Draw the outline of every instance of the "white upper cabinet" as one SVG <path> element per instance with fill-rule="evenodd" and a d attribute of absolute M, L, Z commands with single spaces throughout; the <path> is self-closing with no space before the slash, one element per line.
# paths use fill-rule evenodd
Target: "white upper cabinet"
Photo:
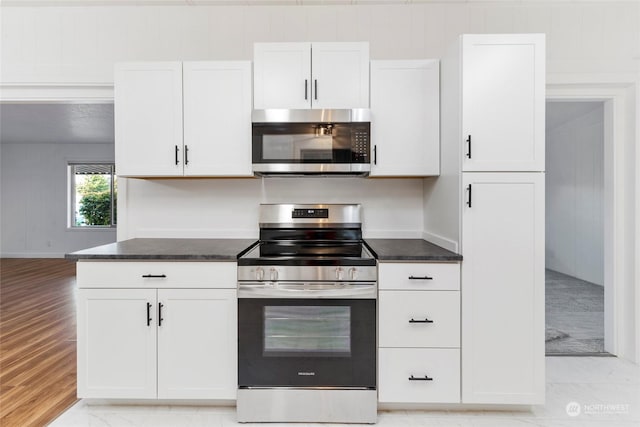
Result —
<path fill-rule="evenodd" d="M 544 404 L 545 379 L 544 282 L 544 173 L 465 173 L 463 177 L 465 196 L 462 217 L 462 311 L 462 402 L 476 404 Z"/>
<path fill-rule="evenodd" d="M 462 117 L 463 171 L 543 171 L 544 167 L 545 114 L 544 110 L 545 92 L 545 65 L 544 34 L 501 34 L 497 35 L 465 35 L 461 37 L 462 61 Z"/>
<path fill-rule="evenodd" d="M 184 176 L 252 176 L 251 163 L 251 63 L 246 61 L 187 62 L 183 63 L 184 82 Z"/>
<path fill-rule="evenodd" d="M 251 65 L 249 61 L 222 62 L 173 62 L 123 63 L 117 64 L 115 70 L 115 143 L 116 173 L 121 176 L 142 177 L 211 176 L 252 176 L 250 152 L 251 112 Z"/>
<path fill-rule="evenodd" d="M 371 176 L 423 176 L 438 175 L 440 163 L 439 126 L 439 60 L 409 60 L 407 61 L 371 61 L 371 110 L 372 120 L 371 127 L 372 155 Z"/>
<path fill-rule="evenodd" d="M 182 164 L 182 62 L 150 62 L 148 63 L 116 63 L 114 78 L 115 120 L 115 150 L 116 174 L 126 176 L 179 176 L 183 175 Z"/>
<path fill-rule="evenodd" d="M 345 109 L 369 107 L 369 44 L 365 42 L 359 43 L 254 43 L 254 109 L 280 108 L 285 109 Z"/>
<path fill-rule="evenodd" d="M 312 108 L 319 109 L 362 108 L 369 108 L 369 43 L 312 43 L 312 64 L 313 98 L 311 102 Z"/>
<path fill-rule="evenodd" d="M 276 108 L 299 109 L 310 108 L 311 104 L 310 84 L 311 74 L 311 43 L 255 43 L 254 48 L 254 109 Z"/>

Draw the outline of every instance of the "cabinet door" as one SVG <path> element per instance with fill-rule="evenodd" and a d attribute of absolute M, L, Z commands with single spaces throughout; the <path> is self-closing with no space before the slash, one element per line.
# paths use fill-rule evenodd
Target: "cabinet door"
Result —
<path fill-rule="evenodd" d="M 462 243 L 462 282 L 461 287 L 462 309 L 462 376 L 463 403 L 544 404 L 544 350 L 544 173 L 467 173 L 462 177 L 466 192 L 463 206 Z"/>
<path fill-rule="evenodd" d="M 162 305 L 162 321 L 158 328 L 158 398 L 195 399 L 235 399 L 237 386 L 237 302 L 235 289 L 182 290 L 162 289 L 158 291 L 158 303 Z"/>
<path fill-rule="evenodd" d="M 184 95 L 184 145 L 185 159 L 184 172 L 185 176 L 252 176 L 251 159 L 251 63 L 247 61 L 225 62 L 206 62 L 187 62 L 183 63 Z"/>
<path fill-rule="evenodd" d="M 359 43 L 312 43 L 312 91 L 313 95 L 312 104 L 313 109 L 336 109 L 369 108 L 369 44 L 365 42 Z"/>
<path fill-rule="evenodd" d="M 371 169 L 371 176 L 424 176 L 439 175 L 439 60 L 415 60 L 413 61 L 371 61 L 371 107 L 372 121 L 371 128 L 374 159 Z"/>
<path fill-rule="evenodd" d="M 544 171 L 545 107 L 545 65 L 544 34 L 500 35 L 466 35 L 462 37 L 462 138 L 464 158 L 463 171 Z"/>
<path fill-rule="evenodd" d="M 116 64 L 114 77 L 115 117 L 115 150 L 116 174 L 124 176 L 179 176 L 183 175 L 182 148 L 183 144 L 182 133 L 182 64 L 178 62 L 150 62 L 148 63 L 124 63 Z"/>
<path fill-rule="evenodd" d="M 289 109 L 305 109 L 311 107 L 311 43 L 254 43 L 254 109 L 276 108 Z"/>
<path fill-rule="evenodd" d="M 78 369 L 77 376 L 78 398 L 156 398 L 156 318 L 155 313 L 156 289 L 78 289 L 77 349 Z"/>

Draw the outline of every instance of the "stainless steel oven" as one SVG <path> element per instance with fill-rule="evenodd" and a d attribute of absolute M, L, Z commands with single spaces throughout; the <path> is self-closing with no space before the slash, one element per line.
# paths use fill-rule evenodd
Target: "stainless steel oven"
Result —
<path fill-rule="evenodd" d="M 376 375 L 376 317 L 377 273 L 375 259 L 362 242 L 359 205 L 261 205 L 260 243 L 238 260 L 238 421 L 243 422 L 345 422 L 375 423 L 377 410 Z"/>
<path fill-rule="evenodd" d="M 254 173 L 261 175 L 278 174 L 326 174 L 367 175 L 370 170 L 370 122 L 368 110 L 254 110 L 252 117 L 252 160 Z"/>

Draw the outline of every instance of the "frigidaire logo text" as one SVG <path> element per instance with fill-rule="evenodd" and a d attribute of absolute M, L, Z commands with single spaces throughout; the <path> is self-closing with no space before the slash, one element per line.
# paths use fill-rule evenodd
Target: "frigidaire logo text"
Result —
<path fill-rule="evenodd" d="M 301 376 L 315 376 L 315 372 L 298 372 L 298 375 Z"/>

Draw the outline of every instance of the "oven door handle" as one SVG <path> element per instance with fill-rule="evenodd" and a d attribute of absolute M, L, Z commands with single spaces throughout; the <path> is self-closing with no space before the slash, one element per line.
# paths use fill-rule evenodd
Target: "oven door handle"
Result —
<path fill-rule="evenodd" d="M 377 294 L 377 287 L 375 282 L 359 282 L 358 284 L 339 282 L 289 282 L 285 283 L 279 282 L 239 282 L 238 287 L 238 298 L 312 298 L 369 299 L 375 299 Z"/>

